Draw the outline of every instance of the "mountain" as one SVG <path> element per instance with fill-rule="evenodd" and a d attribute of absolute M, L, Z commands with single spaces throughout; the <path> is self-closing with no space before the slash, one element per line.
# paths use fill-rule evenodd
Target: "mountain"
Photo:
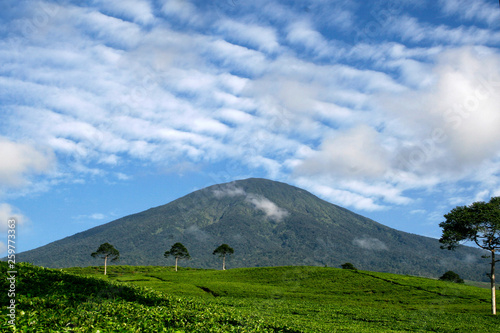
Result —
<path fill-rule="evenodd" d="M 76 266 L 103 265 L 101 261 L 90 256 L 103 242 L 110 242 L 120 251 L 120 265 L 173 265 L 174 260 L 164 258 L 163 254 L 176 242 L 184 243 L 193 260 L 180 262 L 180 266 L 220 269 L 221 261 L 211 253 L 221 243 L 227 243 L 236 251 L 227 261 L 227 268 L 292 265 L 325 265 L 339 267 L 342 263 L 351 262 L 359 269 L 433 277 L 437 277 L 451 269 L 465 279 L 484 280 L 488 265 L 481 258 L 482 252 L 478 249 L 462 246 L 456 251 L 441 250 L 439 242 L 435 239 L 402 232 L 388 227 L 343 208 L 327 202 L 302 189 L 284 183 L 263 179 L 252 178 L 212 186 L 199 190 L 164 205 L 125 217 L 17 255 L 18 261 L 27 261 L 41 266 L 58 268 Z"/>

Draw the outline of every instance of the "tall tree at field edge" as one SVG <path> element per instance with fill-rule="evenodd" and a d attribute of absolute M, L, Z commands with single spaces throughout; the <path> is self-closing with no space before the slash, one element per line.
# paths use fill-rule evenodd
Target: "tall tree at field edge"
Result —
<path fill-rule="evenodd" d="M 223 264 L 222 269 L 224 270 L 226 269 L 225 262 L 226 256 L 234 253 L 234 249 L 230 247 L 230 246 L 226 244 L 222 244 L 213 251 L 213 255 L 218 255 L 223 258 Z"/>
<path fill-rule="evenodd" d="M 98 247 L 97 251 L 92 253 L 91 256 L 95 258 L 100 258 L 104 259 L 104 275 L 108 274 L 107 273 L 107 262 L 108 258 L 113 262 L 119 260 L 119 252 L 118 250 L 114 248 L 114 246 L 106 242 L 102 244 Z"/>
<path fill-rule="evenodd" d="M 496 250 L 500 249 L 500 197 L 492 197 L 489 202 L 475 202 L 468 206 L 457 206 L 444 216 L 447 220 L 439 224 L 443 230 L 443 234 L 439 241 L 443 244 L 441 248 L 450 250 L 454 250 L 461 241 L 473 241 L 476 245 L 485 250 L 490 252 L 491 264 L 491 270 L 489 276 L 491 283 L 491 292 L 492 314 L 496 314 L 495 274 L 495 263 L 499 261 L 495 259 L 495 254 Z"/>
<path fill-rule="evenodd" d="M 191 257 L 187 249 L 183 244 L 178 242 L 179 243 L 175 243 L 171 248 L 170 251 L 166 251 L 164 254 L 164 257 L 167 258 L 171 256 L 175 257 L 175 271 L 177 271 L 178 264 L 178 260 L 181 259 L 190 259 Z"/>

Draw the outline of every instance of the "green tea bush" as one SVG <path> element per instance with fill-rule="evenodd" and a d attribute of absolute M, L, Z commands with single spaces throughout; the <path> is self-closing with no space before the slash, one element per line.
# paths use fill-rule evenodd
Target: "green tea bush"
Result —
<path fill-rule="evenodd" d="M 17 324 L 15 330 L 4 319 L 0 327 L 1 332 L 241 332 L 304 332 L 309 333 L 352 332 L 361 333 L 386 332 L 498 332 L 500 317 L 490 315 L 489 290 L 461 284 L 444 283 L 437 280 L 392 274 L 333 268 L 297 266 L 218 270 L 182 269 L 175 273 L 171 267 L 149 266 L 114 266 L 111 270 L 116 276 L 104 276 L 100 267 L 75 268 L 60 270 L 46 269 L 22 263 L 18 268 L 17 295 Z M 1 274 L 7 271 L 6 263 L 0 263 Z M 2 318 L 7 318 L 6 307 L 2 307 Z M 3 293 L 2 305 L 8 301 Z M 7 283 L 5 278 L 1 283 L 5 288 Z"/>
<path fill-rule="evenodd" d="M 233 309 L 213 304 L 209 304 L 180 297 L 169 296 L 157 291 L 146 288 L 123 284 L 98 278 L 73 275 L 57 270 L 47 269 L 27 264 L 17 264 L 18 277 L 16 287 L 16 326 L 8 325 L 6 307 L 2 307 L 2 315 L 3 321 L 0 327 L 3 332 L 175 332 L 297 332 L 286 327 L 273 325 L 258 319 L 246 318 Z M 3 277 L 7 271 L 7 263 L 1 262 L 0 267 Z M 5 278 L 1 283 L 6 287 Z"/>

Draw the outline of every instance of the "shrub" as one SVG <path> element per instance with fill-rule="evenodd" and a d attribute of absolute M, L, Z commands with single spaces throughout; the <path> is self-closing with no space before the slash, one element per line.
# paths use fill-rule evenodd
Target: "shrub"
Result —
<path fill-rule="evenodd" d="M 342 270 L 343 269 L 357 270 L 357 268 L 351 263 L 347 262 L 341 265 Z"/>
<path fill-rule="evenodd" d="M 439 280 L 452 282 L 459 283 L 464 283 L 464 280 L 460 278 L 458 274 L 452 271 L 448 271 L 442 275 L 439 279 Z"/>

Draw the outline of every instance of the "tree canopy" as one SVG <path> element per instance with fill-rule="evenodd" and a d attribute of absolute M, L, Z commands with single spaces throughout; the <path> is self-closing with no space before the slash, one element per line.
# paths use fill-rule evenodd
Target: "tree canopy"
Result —
<path fill-rule="evenodd" d="M 91 256 L 95 258 L 101 258 L 105 260 L 104 271 L 104 275 L 108 274 L 107 273 L 107 259 L 109 258 L 112 262 L 115 261 L 119 260 L 119 252 L 118 250 L 114 248 L 115 247 L 107 242 L 102 244 L 98 247 L 97 251 L 92 253 Z"/>
<path fill-rule="evenodd" d="M 459 283 L 464 283 L 464 280 L 460 278 L 459 274 L 456 273 L 452 271 L 448 271 L 442 275 L 439 279 L 439 280 L 452 282 Z"/>
<path fill-rule="evenodd" d="M 234 253 L 234 249 L 232 248 L 227 244 L 222 244 L 216 248 L 213 252 L 213 255 L 218 255 L 223 258 L 223 268 L 221 269 L 225 270 L 226 266 L 225 265 L 225 259 L 227 255 L 230 255 Z"/>
<path fill-rule="evenodd" d="M 468 206 L 457 206 L 444 216 L 447 220 L 439 224 L 443 231 L 442 236 L 439 241 L 443 244 L 440 248 L 452 250 L 456 248 L 461 242 L 470 241 L 474 242 L 479 247 L 490 252 L 491 264 L 491 271 L 489 275 L 491 283 L 492 299 L 492 313 L 496 315 L 495 280 L 495 264 L 498 260 L 494 259 L 496 250 L 500 249 L 500 197 L 492 197 L 489 202 L 475 202 Z"/>
<path fill-rule="evenodd" d="M 351 263 L 349 262 L 347 262 L 341 265 L 342 270 L 343 269 L 357 270 L 355 266 Z"/>
<path fill-rule="evenodd" d="M 175 271 L 177 271 L 178 261 L 180 259 L 190 259 L 191 257 L 186 247 L 181 243 L 177 242 L 172 246 L 170 250 L 164 253 L 164 257 L 168 258 L 169 256 L 173 256 L 175 259 Z"/>

